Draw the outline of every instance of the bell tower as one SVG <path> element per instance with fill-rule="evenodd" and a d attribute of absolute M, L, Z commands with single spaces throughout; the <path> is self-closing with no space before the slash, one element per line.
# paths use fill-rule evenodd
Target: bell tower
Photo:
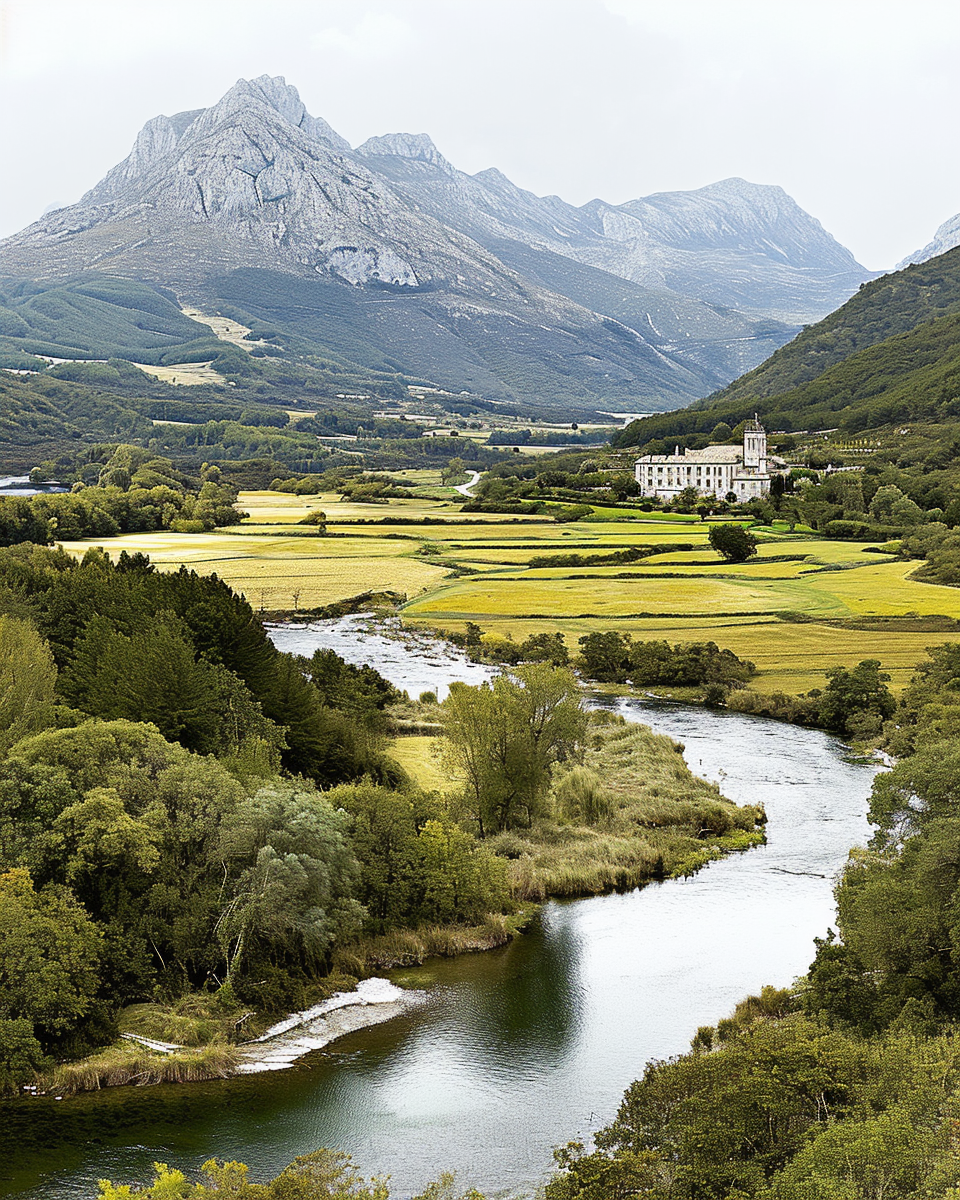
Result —
<path fill-rule="evenodd" d="M 754 419 L 747 422 L 744 428 L 744 441 L 743 458 L 744 466 L 759 469 L 761 472 L 765 470 L 767 453 L 766 434 L 755 413 Z"/>

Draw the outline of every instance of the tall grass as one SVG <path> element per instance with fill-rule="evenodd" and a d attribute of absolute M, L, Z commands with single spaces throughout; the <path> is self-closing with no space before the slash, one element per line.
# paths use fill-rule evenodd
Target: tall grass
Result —
<path fill-rule="evenodd" d="M 682 757 L 682 748 L 670 739 L 608 714 L 597 714 L 585 759 L 556 780 L 553 817 L 525 831 L 511 831 L 490 839 L 491 849 L 509 859 L 508 873 L 514 897 L 522 901 L 539 901 L 551 896 L 571 897 L 631 889 L 651 880 L 689 874 L 731 850 L 745 849 L 762 841 L 763 810 L 750 806 L 738 807 L 723 797 L 717 786 L 692 774 Z"/>
<path fill-rule="evenodd" d="M 521 908 L 517 912 L 489 914 L 483 924 L 475 926 L 425 926 L 415 929 L 397 930 L 378 935 L 365 936 L 336 949 L 333 956 L 333 969 L 357 975 L 404 966 L 416 965 L 433 956 L 449 956 L 492 949 L 505 944 L 517 936 L 528 922 L 532 914 L 530 908 Z"/>
<path fill-rule="evenodd" d="M 97 1054 L 75 1063 L 62 1064 L 42 1080 L 42 1090 L 66 1095 L 97 1090 L 106 1087 L 129 1085 L 145 1086 L 161 1083 L 178 1083 L 227 1078 L 233 1074 L 240 1060 L 238 1048 L 222 1043 L 214 1043 L 195 1050 L 184 1050 L 168 1054 L 157 1053 L 129 1042 L 111 1046 Z"/>

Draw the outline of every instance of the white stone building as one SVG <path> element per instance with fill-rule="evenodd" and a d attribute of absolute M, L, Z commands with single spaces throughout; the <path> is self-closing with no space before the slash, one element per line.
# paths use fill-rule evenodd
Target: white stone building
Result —
<path fill-rule="evenodd" d="M 643 496 L 672 500 L 685 488 L 692 487 L 704 495 L 715 494 L 720 500 L 733 493 L 739 502 L 766 495 L 769 491 L 772 478 L 789 470 L 785 460 L 767 453 L 766 434 L 758 420 L 754 419 L 745 425 L 743 445 L 713 445 L 701 450 L 679 449 L 672 455 L 645 455 L 636 460 L 635 475 Z"/>

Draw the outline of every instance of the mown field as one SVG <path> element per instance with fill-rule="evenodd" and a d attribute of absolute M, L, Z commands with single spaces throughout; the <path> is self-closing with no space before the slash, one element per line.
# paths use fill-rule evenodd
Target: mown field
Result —
<path fill-rule="evenodd" d="M 392 591 L 406 598 L 402 613 L 407 624 L 460 630 L 471 620 L 487 631 L 521 640 L 533 633 L 562 631 L 573 650 L 579 637 L 601 628 L 672 641 L 711 640 L 758 664 L 757 688 L 798 692 L 823 684 L 825 668 L 877 657 L 901 687 L 928 645 L 960 637 L 942 618 L 960 619 L 960 590 L 912 580 L 915 564 L 899 561 L 870 544 L 821 540 L 807 532 L 789 533 L 785 527 L 759 531 L 759 554 L 744 564 L 727 564 L 708 545 L 708 526 L 695 517 L 651 517 L 636 510 L 597 509 L 594 518 L 560 525 L 549 518 L 460 513 L 462 498 L 427 471 L 409 473 L 417 494 L 385 504 L 355 503 L 334 495 L 296 496 L 271 492 L 242 493 L 240 505 L 249 515 L 240 526 L 195 536 L 166 533 L 122 536 L 101 542 L 109 553 L 143 551 L 163 570 L 185 565 L 218 575 L 264 611 L 315 609 L 369 591 Z M 639 545 L 655 552 L 631 563 L 593 562 Z M 299 521 L 318 508 L 327 514 L 326 536 Z M 534 558 L 581 555 L 578 565 L 529 565 Z M 76 542 L 65 547 L 79 556 L 92 543 Z"/>

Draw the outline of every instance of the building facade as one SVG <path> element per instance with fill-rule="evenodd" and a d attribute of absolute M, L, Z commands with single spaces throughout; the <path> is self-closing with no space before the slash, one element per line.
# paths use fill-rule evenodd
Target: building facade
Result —
<path fill-rule="evenodd" d="M 678 449 L 671 455 L 646 455 L 636 459 L 635 476 L 643 496 L 671 500 L 686 488 L 693 488 L 703 495 L 714 494 L 721 500 L 732 494 L 739 503 L 768 494 L 773 476 L 785 474 L 789 469 L 785 461 L 767 453 L 766 434 L 758 419 L 746 423 L 742 445 L 714 445 L 700 450 Z"/>

